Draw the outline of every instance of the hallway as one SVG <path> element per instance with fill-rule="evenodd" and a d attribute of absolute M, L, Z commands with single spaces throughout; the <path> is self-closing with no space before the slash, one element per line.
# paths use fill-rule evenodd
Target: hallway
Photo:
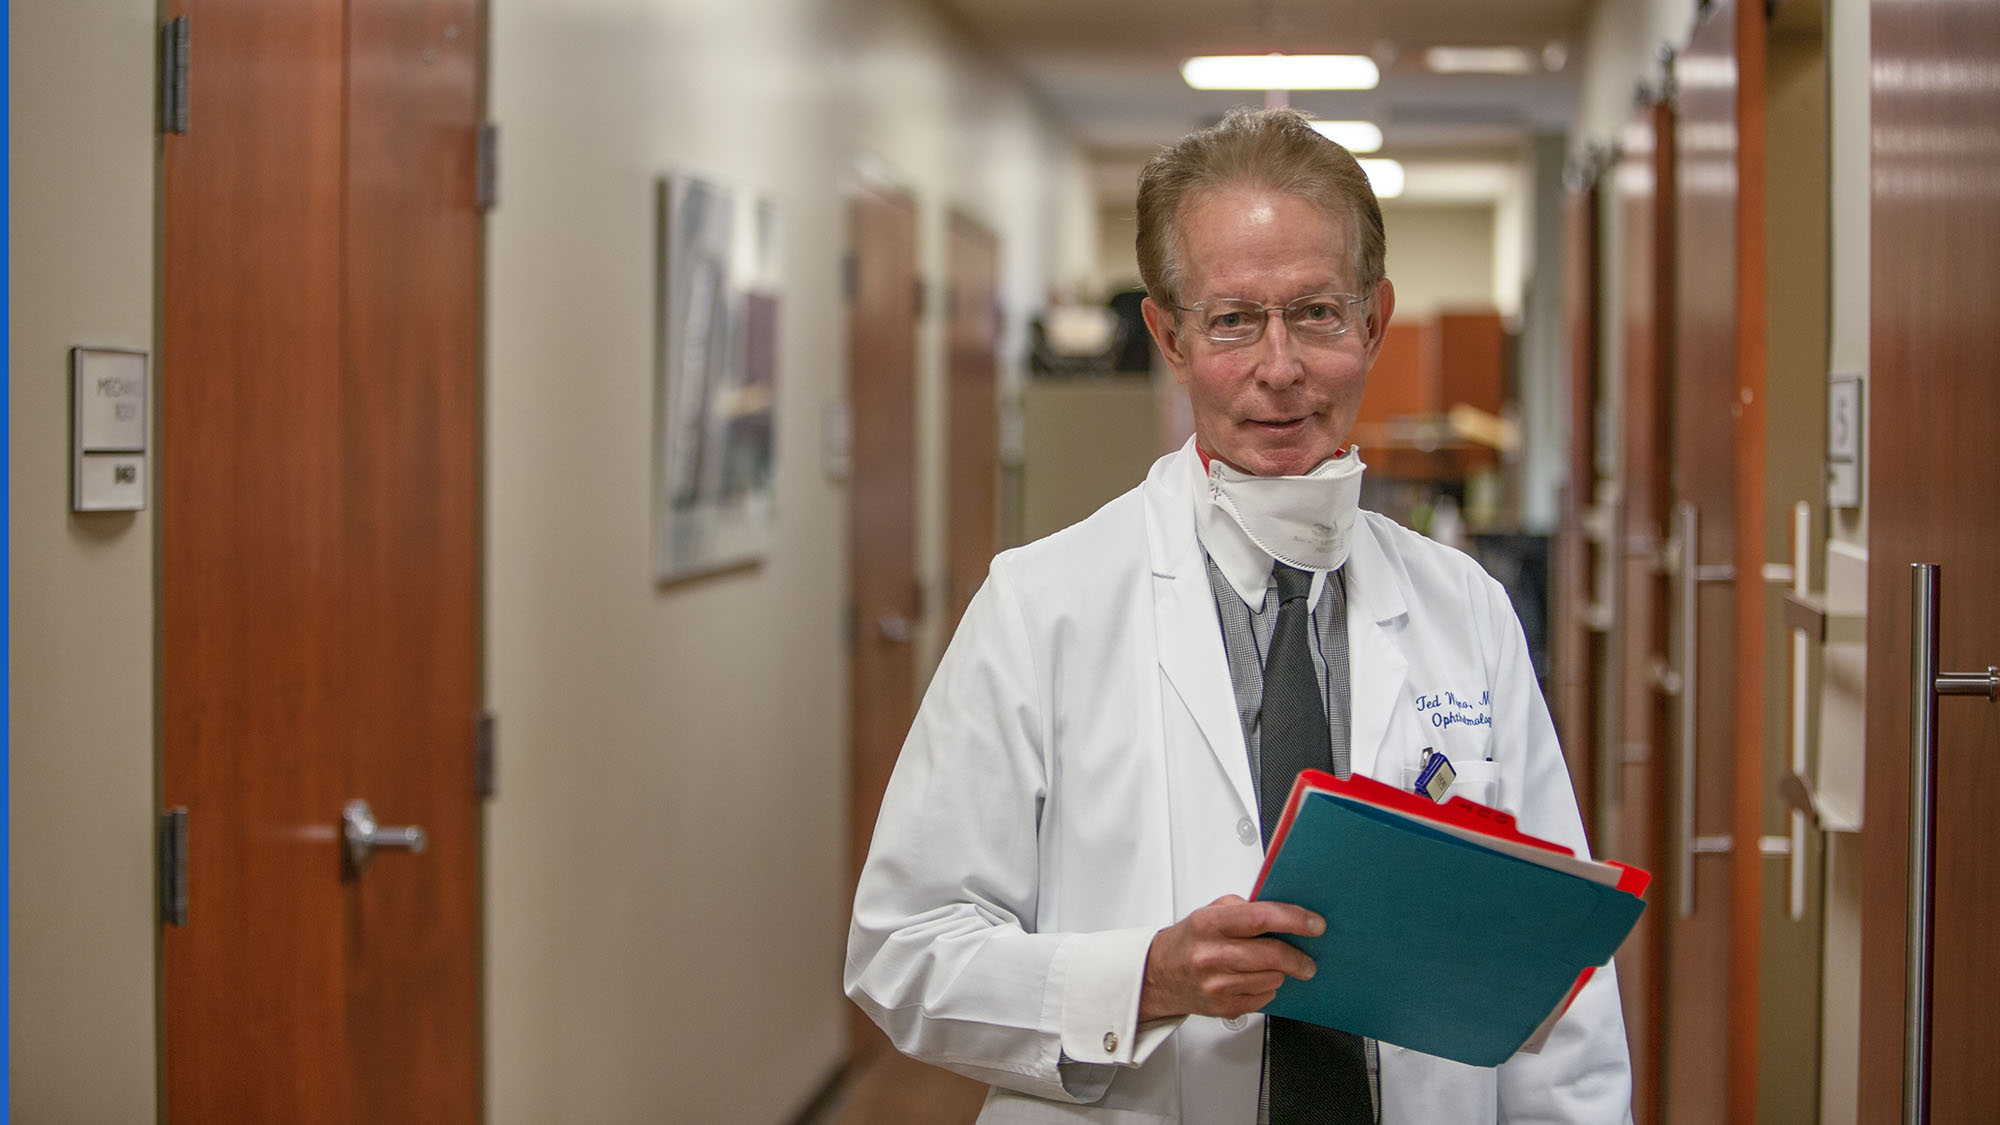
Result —
<path fill-rule="evenodd" d="M 1648 911 L 1615 958 L 1640 1125 L 1893 1122 L 1919 1096 L 1937 1123 L 1984 1120 L 2000 1093 L 1988 1046 L 2000 1040 L 2000 834 L 1982 801 L 2000 785 L 2000 713 L 1981 670 L 2000 663 L 2000 596 L 1982 583 L 2000 549 L 1990 295 L 2000 284 L 2000 0 L 1268 0 L 1223 7 L 1181 0 L 18 0 L 10 6 L 9 716 L 9 1112 L 24 1122 L 455 1120 L 510 1125 L 684 1120 L 807 1125 L 971 1122 L 985 1087 L 885 1050 L 849 1071 L 857 1012 L 840 988 L 856 875 L 912 718 L 996 552 L 1052 535 L 1124 492 L 1193 433 L 1193 407 L 1144 330 L 1133 187 L 1154 151 L 1239 105 L 1289 104 L 1355 152 L 1381 205 L 1394 304 L 1351 436 L 1367 458 L 1361 505 L 1474 557 L 1512 599 L 1593 852 L 1652 871 Z M 1325 55 L 1351 76 L 1205 87 L 1194 58 Z"/>

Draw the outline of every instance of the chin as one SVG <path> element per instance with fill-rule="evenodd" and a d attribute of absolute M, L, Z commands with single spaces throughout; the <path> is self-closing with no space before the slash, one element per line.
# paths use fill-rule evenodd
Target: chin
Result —
<path fill-rule="evenodd" d="M 1225 456 L 1225 460 L 1245 472 L 1261 476 L 1301 475 L 1308 472 L 1332 454 L 1315 454 L 1303 451 L 1258 449 L 1242 451 L 1239 456 Z"/>
<path fill-rule="evenodd" d="M 1245 452 L 1251 463 L 1241 466 L 1247 470 L 1262 475 L 1304 475 L 1338 452 L 1339 445 L 1315 436 L 1313 440 L 1306 442 L 1287 442 L 1253 447 Z"/>

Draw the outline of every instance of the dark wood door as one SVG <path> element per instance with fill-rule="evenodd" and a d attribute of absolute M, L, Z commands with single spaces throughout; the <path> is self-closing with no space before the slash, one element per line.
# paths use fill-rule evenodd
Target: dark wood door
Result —
<path fill-rule="evenodd" d="M 1675 903 L 1668 892 L 1669 703 L 1657 671 L 1665 666 L 1670 639 L 1669 582 L 1658 561 L 1669 536 L 1673 508 L 1670 469 L 1673 404 L 1670 392 L 1675 353 L 1676 237 L 1674 114 L 1670 101 L 1644 106 L 1625 128 L 1613 176 L 1618 214 L 1620 293 L 1618 340 L 1623 369 L 1616 510 L 1613 518 L 1616 577 L 1608 707 L 1614 711 L 1615 767 L 1608 793 L 1609 853 L 1657 873 L 1648 908 L 1617 956 L 1634 1079 L 1634 1114 L 1637 1125 L 1663 1121 L 1661 1079 L 1664 1061 L 1665 933 Z"/>
<path fill-rule="evenodd" d="M 2000 172 L 1992 146 L 1973 143 L 2000 119 L 2000 87 L 1977 77 L 2000 70 L 2000 1 L 1873 5 L 1871 296 L 1868 443 L 1868 614 L 1866 818 L 1864 823 L 1860 1120 L 1901 1121 L 1911 707 L 1911 563 L 1941 566 L 1940 670 L 1972 673 L 2000 663 L 2000 490 L 1991 486 L 2000 392 L 1993 356 L 2000 325 L 1990 298 L 2000 287 L 2000 198 L 1991 187 Z M 1980 698 L 1944 698 L 1937 706 L 1936 861 L 1929 1120 L 1941 1123 L 1990 1122 L 2000 1101 L 2000 1070 L 1992 1065 L 2000 1037 L 2000 986 L 1991 970 L 2000 960 L 2000 830 L 1991 805 L 2000 784 L 2000 706 Z"/>
<path fill-rule="evenodd" d="M 1736 556 L 1739 287 L 1739 92 L 1735 4 L 1720 1 L 1707 8 L 1675 70 L 1679 88 L 1676 128 L 1676 349 L 1670 384 L 1674 405 L 1670 458 L 1676 516 L 1669 617 L 1675 694 L 1670 703 L 1667 882 L 1657 901 L 1664 911 L 1668 965 L 1664 1032 L 1663 1119 L 1681 1125 L 1746 1119 L 1730 1114 L 1731 1085 L 1744 1045 L 1732 1042 L 1732 846 L 1737 655 L 1732 570 Z"/>
<path fill-rule="evenodd" d="M 1596 174 L 1570 193 L 1565 202 L 1564 313 L 1569 371 L 1567 464 L 1555 545 L 1555 595 L 1552 599 L 1551 644 L 1553 712 L 1587 833 L 1600 851 L 1610 842 L 1600 837 L 1603 801 L 1598 782 L 1601 740 L 1599 726 L 1603 688 L 1604 622 L 1595 604 L 1609 535 L 1592 533 L 1598 493 L 1600 370 L 1597 349 L 1599 330 L 1599 192 Z"/>
<path fill-rule="evenodd" d="M 914 714 L 915 669 L 912 643 L 919 611 L 915 564 L 915 407 L 916 331 L 919 296 L 915 246 L 915 203 L 910 197 L 885 190 L 858 188 L 849 200 L 849 385 L 853 457 L 849 488 L 849 548 L 851 623 L 850 689 L 851 741 L 852 874 L 857 876 L 867 853 L 883 793 Z M 851 1015 L 855 1053 L 867 1054 L 881 1042 L 872 1025 L 857 1008 Z"/>
<path fill-rule="evenodd" d="M 999 432 L 996 376 L 999 314 L 997 290 L 997 239 L 982 226 L 964 215 L 952 215 L 947 234 L 949 365 L 949 426 L 947 499 L 948 533 L 949 625 L 953 630 L 985 576 L 998 543 Z"/>
<path fill-rule="evenodd" d="M 1764 941 L 1764 831 L 1768 806 L 1775 806 L 1775 775 L 1767 772 L 1764 749 L 1766 693 L 1766 606 L 1771 596 L 1763 576 L 1766 559 L 1786 557 L 1770 548 L 1765 528 L 1775 520 L 1766 507 L 1769 484 L 1768 387 L 1769 302 L 1766 191 L 1768 92 L 1768 4 L 1754 0 L 1730 0 L 1710 8 L 1711 21 L 1730 20 L 1728 56 L 1733 62 L 1733 129 L 1734 279 L 1731 287 L 1734 357 L 1730 405 L 1734 435 L 1730 556 L 1730 626 L 1720 643 L 1729 647 L 1730 735 L 1728 743 L 1730 929 L 1729 933 L 1727 1110 L 1730 1121 L 1755 1121 L 1759 1112 Z"/>
<path fill-rule="evenodd" d="M 163 935 L 165 1115 L 170 1121 L 477 1121 L 481 1118 L 480 817 L 473 759 L 479 688 L 480 219 L 472 179 L 483 67 L 483 8 L 474 0 L 325 0 L 277 5 L 230 0 L 177 0 L 166 14 L 189 15 L 194 31 L 190 132 L 165 138 L 161 365 L 161 790 L 165 804 L 189 808 L 189 920 Z M 344 868 L 339 827 L 345 802 L 366 799 L 384 823 L 425 828 L 424 854 L 383 854 L 360 876 Z"/>

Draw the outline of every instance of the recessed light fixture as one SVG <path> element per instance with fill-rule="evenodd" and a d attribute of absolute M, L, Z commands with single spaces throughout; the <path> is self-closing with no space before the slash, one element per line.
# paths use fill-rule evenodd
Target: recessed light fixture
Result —
<path fill-rule="evenodd" d="M 1428 48 L 1424 54 L 1425 66 L 1434 73 L 1447 74 L 1462 73 L 1518 75 L 1532 74 L 1539 69 L 1539 59 L 1526 49 L 1515 46 L 1441 46 Z"/>
<path fill-rule="evenodd" d="M 1403 167 L 1399 161 L 1386 158 L 1370 158 L 1358 160 L 1378 198 L 1394 198 L 1403 194 L 1405 177 Z"/>
<path fill-rule="evenodd" d="M 1355 153 L 1369 153 L 1379 150 L 1383 140 L 1380 128 L 1372 122 L 1356 121 L 1312 120 L 1312 127 L 1322 135 Z"/>
<path fill-rule="evenodd" d="M 1186 60 L 1180 70 L 1189 87 L 1200 90 L 1281 90 L 1372 89 L 1377 85 L 1380 73 L 1374 61 L 1361 55 L 1288 55 L 1275 53 L 1266 55 L 1193 57 Z"/>

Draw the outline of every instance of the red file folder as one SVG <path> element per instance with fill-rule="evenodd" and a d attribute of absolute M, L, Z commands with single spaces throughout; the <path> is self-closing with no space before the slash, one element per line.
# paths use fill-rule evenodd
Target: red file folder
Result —
<path fill-rule="evenodd" d="M 1440 803 L 1362 775 L 1341 779 L 1323 770 L 1301 771 L 1266 850 L 1266 858 L 1256 884 L 1259 891 L 1307 794 L 1316 791 L 1330 792 L 1408 816 L 1573 858 L 1574 851 L 1560 844 L 1527 835 L 1519 830 L 1513 814 L 1459 797 Z M 1651 874 L 1642 869 L 1611 860 L 1592 861 L 1619 871 L 1614 888 L 1640 897 L 1650 884 Z"/>
<path fill-rule="evenodd" d="M 1644 870 L 1614 861 L 1578 860 L 1568 847 L 1521 833 L 1512 814 L 1458 797 L 1440 803 L 1367 777 L 1341 779 L 1322 771 L 1305 771 L 1300 774 L 1273 835 L 1252 898 L 1261 897 L 1268 875 L 1283 853 L 1286 839 L 1307 800 L 1316 793 L 1331 795 L 1472 842 L 1475 846 L 1593 882 L 1637 898 L 1642 896 L 1652 877 Z M 1539 1049 L 1549 1032 L 1594 972 L 1594 965 L 1583 966 L 1567 993 L 1519 1048 L 1531 1052 Z M 1364 1028 L 1350 1027 L 1361 1034 L 1373 1034 Z"/>

